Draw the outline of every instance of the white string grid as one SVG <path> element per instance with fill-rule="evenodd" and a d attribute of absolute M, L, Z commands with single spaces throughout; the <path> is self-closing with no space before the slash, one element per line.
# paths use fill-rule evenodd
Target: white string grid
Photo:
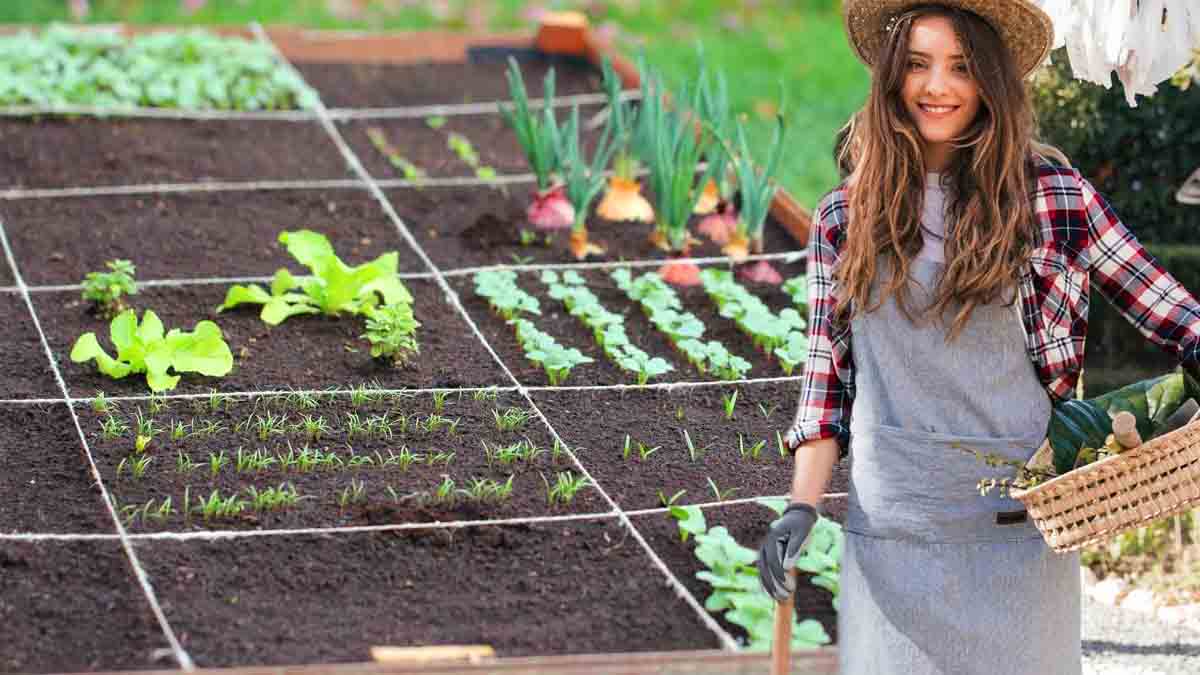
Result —
<path fill-rule="evenodd" d="M 532 182 L 536 178 L 531 174 L 516 174 L 485 180 L 472 177 L 454 177 L 424 180 L 419 183 L 403 180 L 372 180 L 352 151 L 329 122 L 333 117 L 332 110 L 313 114 L 297 115 L 296 119 L 319 120 L 334 137 L 340 150 L 363 180 L 215 182 L 211 183 L 159 184 L 23 190 L 19 189 L 0 192 L 0 199 L 20 199 L 151 193 L 175 193 L 250 190 L 321 189 L 367 189 L 383 204 L 397 227 L 433 272 L 402 275 L 411 278 L 434 278 L 494 358 L 517 385 L 513 387 L 492 387 L 416 390 L 372 390 L 372 393 L 415 393 L 423 391 L 469 391 L 476 390 L 521 391 L 555 438 L 562 441 L 547 419 L 528 396 L 528 391 L 548 391 L 582 389 L 674 389 L 680 387 L 717 386 L 793 380 L 797 377 L 747 379 L 734 381 L 659 383 L 643 385 L 595 385 L 583 387 L 522 387 L 481 334 L 442 277 L 463 275 L 490 269 L 510 269 L 520 271 L 532 271 L 548 269 L 605 269 L 623 267 L 642 267 L 662 265 L 664 261 L 658 260 L 605 263 L 574 263 L 527 265 L 494 265 L 443 272 L 428 259 L 380 190 L 381 187 L 482 186 Z M 182 538 L 217 538 L 279 534 L 346 532 L 360 531 L 362 528 L 311 528 L 303 530 L 128 534 L 118 522 L 118 535 L 22 534 L 0 535 L 0 539 L 36 540 L 107 539 Z M 676 588 L 687 595 L 685 599 L 707 619 L 711 619 L 665 566 L 625 516 L 664 512 L 666 508 L 623 512 L 597 484 L 597 488 L 616 511 L 610 513 L 532 518 L 530 522 L 567 519 L 620 517 Z M 270 277 L 243 277 L 222 279 L 155 280 L 140 282 L 139 286 L 183 286 L 187 284 L 269 282 Z M 428 107 L 418 112 L 405 113 L 399 110 L 368 111 L 365 115 L 343 109 L 338 116 L 343 119 L 364 119 L 372 117 L 372 112 L 384 113 L 379 117 L 416 117 L 428 114 L 441 114 Z M 0 288 L 5 291 L 26 293 L 42 291 L 79 290 L 80 284 L 54 286 L 20 286 Z M 64 399 L 28 399 L 0 400 L 0 403 L 67 403 L 92 401 L 94 397 L 73 399 L 68 396 Z M 287 395 L 297 390 L 271 392 L 222 392 L 221 396 Z M 751 260 L 792 258 L 802 255 L 803 251 L 752 256 Z M 491 106 L 486 109 L 464 106 L 451 114 L 471 114 L 495 110 L 494 103 L 475 106 Z M 458 521 L 444 526 L 457 527 L 502 523 L 506 521 Z M 688 259 L 697 263 L 726 263 L 731 261 L 726 257 Z M 233 118 L 256 119 L 288 118 L 288 115 L 258 114 Z M 427 527 L 431 524 L 402 524 L 397 526 L 372 526 L 387 529 Z M 151 396 L 113 396 L 107 400 L 146 400 Z M 590 476 L 578 458 L 568 449 L 573 461 L 590 481 Z M 210 394 L 180 394 L 166 398 L 205 398 Z M 321 390 L 306 392 L 311 394 L 351 393 L 351 389 L 338 392 Z M 704 507 L 755 500 L 746 499 L 700 505 Z M 566 105 L 593 101 L 564 97 Z M 106 491 L 101 484 L 110 513 L 117 519 Z M 72 415 L 85 446 L 85 441 L 72 405 Z M 142 572 L 139 576 L 145 590 L 151 592 Z M 55 364 L 56 376 L 65 392 L 65 385 Z M 732 639 L 717 626 L 723 641 Z M 100 479 L 88 449 L 94 476 Z M 220 115 L 204 119 L 218 119 Z M 43 345 L 49 352 L 48 342 Z"/>
<path fill-rule="evenodd" d="M 47 106 L 21 105 L 0 107 L 0 117 L 24 117 L 78 115 L 92 116 L 103 119 L 161 119 L 205 121 L 285 121 L 308 122 L 320 120 L 319 112 L 303 110 L 272 110 L 246 111 L 203 109 L 159 108 L 137 106 L 107 107 L 68 104 Z M 493 101 L 457 104 L 433 104 L 414 106 L 327 109 L 328 116 L 335 120 L 406 119 L 434 116 L 463 116 L 497 112 L 500 105 L 512 105 L 512 100 L 493 100 Z M 557 96 L 550 100 L 553 108 L 607 103 L 607 95 L 601 92 Z M 533 98 L 528 100 L 530 109 L 537 110 L 545 106 L 545 98 Z M 641 97 L 639 91 L 626 91 L 621 94 L 621 100 L 636 100 Z"/>
<path fill-rule="evenodd" d="M 176 660 L 184 671 L 193 671 L 195 667 L 191 658 L 182 647 L 167 620 L 151 586 L 148 577 L 135 552 L 115 508 L 113 500 L 101 476 L 71 400 L 70 393 L 59 369 L 47 337 L 43 330 L 30 296 L 25 286 L 7 237 L 3 223 L 0 221 L 0 241 L 15 281 L 20 289 L 57 383 L 62 393 L 89 465 L 92 476 L 115 527 L 122 546 L 150 607 L 160 626 Z"/>
<path fill-rule="evenodd" d="M 446 521 L 398 523 L 382 525 L 251 530 L 222 530 L 170 531 L 127 534 L 130 540 L 208 541 L 262 537 L 307 535 L 329 535 L 388 532 L 412 530 L 462 529 L 474 527 L 501 526 L 578 521 L 615 519 L 620 517 L 616 510 L 602 512 L 481 520 Z M 107 541 L 119 539 L 119 535 L 105 534 L 20 533 L 0 533 L 0 541 L 34 542 L 39 541 Z M 786 495 L 753 497 L 685 505 L 690 508 L 712 509 L 759 502 L 768 499 L 787 499 Z M 622 511 L 627 516 L 663 515 L 670 512 L 671 506 Z M 822 499 L 846 498 L 847 493 L 826 493 Z"/>
<path fill-rule="evenodd" d="M 322 123 L 357 175 L 369 183 L 373 192 L 400 232 L 435 276 L 447 299 L 457 309 L 472 331 L 515 385 L 556 441 L 562 444 L 568 455 L 584 477 L 613 508 L 624 525 L 673 587 L 677 596 L 690 606 L 700 619 L 718 638 L 726 650 L 738 649 L 737 642 L 711 616 L 665 564 L 611 497 L 591 475 L 575 454 L 558 434 L 540 409 L 491 346 L 460 302 L 457 295 L 440 272 L 439 268 L 430 260 L 394 209 L 387 197 L 373 180 L 339 132 L 322 104 L 318 102 L 317 107 Z M 250 26 L 259 39 L 270 45 L 278 52 L 261 26 L 256 23 Z"/>

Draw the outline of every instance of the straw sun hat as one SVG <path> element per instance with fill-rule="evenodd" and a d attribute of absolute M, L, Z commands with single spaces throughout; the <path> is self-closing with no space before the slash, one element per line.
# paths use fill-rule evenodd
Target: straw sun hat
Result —
<path fill-rule="evenodd" d="M 970 11 L 980 16 L 998 32 L 1003 42 L 1012 52 L 1023 77 L 1027 76 L 1047 58 L 1053 39 L 1053 25 L 1049 16 L 1028 0 L 843 0 L 843 10 L 847 34 L 858 56 L 868 67 L 872 67 L 876 55 L 883 44 L 892 18 L 906 10 L 917 6 L 936 4 Z"/>

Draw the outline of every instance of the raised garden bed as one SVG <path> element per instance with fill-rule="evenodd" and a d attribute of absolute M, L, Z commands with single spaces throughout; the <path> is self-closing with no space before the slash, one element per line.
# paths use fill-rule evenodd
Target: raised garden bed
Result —
<path fill-rule="evenodd" d="M 565 233 L 521 235 L 530 182 L 484 180 L 446 146 L 450 132 L 463 134 L 500 178 L 528 170 L 513 134 L 496 113 L 448 114 L 440 127 L 419 115 L 370 117 L 370 108 L 490 101 L 506 98 L 501 55 L 517 54 L 534 97 L 549 61 L 507 39 L 454 64 L 426 50 L 424 62 L 387 40 L 340 38 L 343 49 L 407 53 L 400 63 L 342 64 L 321 34 L 271 31 L 285 55 L 316 57 L 298 67 L 329 108 L 345 108 L 334 122 L 367 175 L 354 174 L 320 120 L 181 120 L 45 116 L 0 120 L 7 173 L 0 173 L 0 223 L 36 314 L 36 323 L 8 265 L 0 266 L 1 354 L 8 364 L 0 388 L 0 492 L 18 496 L 0 505 L 0 639 L 3 668 L 28 671 L 363 662 L 371 645 L 491 644 L 502 657 L 732 649 L 741 629 L 697 610 L 707 591 L 693 575 L 701 568 L 664 512 L 631 516 L 632 532 L 618 511 L 656 508 L 666 496 L 683 505 L 786 494 L 792 465 L 776 446 L 795 410 L 800 371 L 779 382 L 723 383 L 689 363 L 604 269 L 575 268 L 606 308 L 625 317 L 630 343 L 675 367 L 651 383 L 680 383 L 678 388 L 633 387 L 634 377 L 608 359 L 589 329 L 546 292 L 540 270 L 523 270 L 516 278 L 543 306 L 535 326 L 595 360 L 575 368 L 559 390 L 525 354 L 512 329 L 475 292 L 473 268 L 535 262 L 572 270 Z M 217 312 L 235 278 L 269 278 L 279 267 L 305 274 L 278 234 L 302 229 L 323 233 L 346 265 L 361 265 L 393 250 L 412 302 L 420 351 L 401 367 L 370 356 L 363 316 L 300 315 L 268 326 L 253 305 Z M 113 379 L 68 357 L 78 336 L 91 330 L 110 353 L 109 323 L 79 296 L 82 277 L 118 257 L 134 262 L 142 286 L 125 301 L 139 313 L 151 308 L 169 329 L 214 320 L 233 355 L 233 371 L 220 378 L 187 373 L 166 398 L 150 397 L 144 375 Z M 780 359 L 764 352 L 698 287 L 679 290 L 679 300 L 731 354 L 751 364 L 746 378 L 783 378 Z M 20 194 L 22 189 L 314 179 L 347 179 L 345 188 L 234 189 L 63 196 Z M 588 228 L 609 251 L 592 262 L 643 261 L 631 273 L 653 272 L 666 255 L 645 242 L 651 227 L 594 218 Z M 707 509 L 745 544 L 756 546 L 772 516 L 760 505 Z M 367 134 L 377 128 L 431 177 L 455 179 L 458 185 L 408 185 Z M 598 92 L 599 73 L 581 57 L 555 61 L 561 95 Z M 795 253 L 805 224 L 788 218 L 786 204 L 766 226 L 765 253 Z M 802 590 L 798 617 L 815 618 L 836 637 L 829 593 L 815 587 Z M 773 314 L 794 307 L 792 296 L 775 286 L 746 284 Z M 774 264 L 787 279 L 804 273 L 803 263 L 778 256 Z M 719 247 L 707 242 L 692 249 L 694 256 L 720 256 Z M 830 490 L 844 491 L 847 469 L 839 466 Z M 377 202 L 370 182 L 389 180 Z M 826 653 L 813 672 L 833 672 Z M 160 604 L 169 634 L 150 611 Z M 132 574 L 145 572 L 148 596 Z"/>

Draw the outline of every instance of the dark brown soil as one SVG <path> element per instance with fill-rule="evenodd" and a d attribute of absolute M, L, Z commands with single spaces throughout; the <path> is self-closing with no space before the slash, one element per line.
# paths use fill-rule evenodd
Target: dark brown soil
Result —
<path fill-rule="evenodd" d="M 477 152 L 481 164 L 492 168 L 500 175 L 522 173 L 530 171 L 515 134 L 498 113 L 448 116 L 440 129 L 433 129 L 422 119 L 353 120 L 339 122 L 341 132 L 369 173 L 377 179 L 405 178 L 403 172 L 392 166 L 387 157 L 373 146 L 367 134 L 369 127 L 382 130 L 388 142 L 406 159 L 433 177 L 453 177 L 474 176 L 476 172 L 448 147 L 449 134 L 453 132 L 465 136 Z M 585 156 L 590 157 L 592 142 L 600 137 L 602 129 L 581 132 Z M 590 105 L 580 107 L 581 126 L 602 106 Z M 558 109 L 559 118 L 565 120 L 570 110 Z"/>
<path fill-rule="evenodd" d="M 696 578 L 695 573 L 709 568 L 694 555 L 696 543 L 692 537 L 682 543 L 676 519 L 665 513 L 630 517 L 633 524 L 676 576 L 703 605 L 713 588 L 707 583 Z M 736 541 L 747 548 L 758 550 L 771 523 L 777 516 L 769 508 L 756 504 L 740 504 L 704 509 L 707 528 L 724 526 Z M 834 644 L 837 639 L 837 614 L 832 605 L 833 593 L 811 583 L 812 574 L 801 572 L 795 596 L 796 615 L 799 620 L 814 619 L 820 622 Z M 744 643 L 747 634 L 741 627 L 726 621 L 722 615 L 713 614 L 725 629 Z M 839 520 L 826 513 L 833 520 Z"/>
<path fill-rule="evenodd" d="M 15 279 L 6 260 L 4 265 L 0 265 L 0 286 L 15 286 Z M 0 224 L 3 224 L 7 231 L 7 223 L 4 223 L 2 218 L 0 218 Z M 8 230 L 8 235 L 11 241 L 11 230 Z"/>
<path fill-rule="evenodd" d="M 137 549 L 172 624 L 198 666 L 367 661 L 371 645 L 490 644 L 503 656 L 718 648 L 717 639 L 671 589 L 640 546 L 616 520 L 513 526 L 484 526 L 461 531 L 438 530 L 241 540 L 237 542 L 137 543 Z"/>
<path fill-rule="evenodd" d="M 324 104 L 331 108 L 387 107 L 469 103 L 511 99 L 506 77 L 508 53 L 517 56 L 529 98 L 543 97 L 543 80 L 550 67 L 555 70 L 556 96 L 598 92 L 602 91 L 602 78 L 598 70 L 576 60 L 537 58 L 532 54 L 506 50 L 478 51 L 472 61 L 464 63 L 426 63 L 399 65 L 385 64 L 299 63 L 297 67 L 308 83 L 320 92 Z"/>
<path fill-rule="evenodd" d="M 553 336 L 564 346 L 577 348 L 594 362 L 573 368 L 562 386 L 604 384 L 631 384 L 636 382 L 636 374 L 620 368 L 608 359 L 595 340 L 591 330 L 579 319 L 570 315 L 560 301 L 550 298 L 537 272 L 519 274 L 518 284 L 524 291 L 538 298 L 542 315 L 529 317 L 540 330 Z M 652 356 L 660 356 L 672 364 L 675 369 L 653 379 L 658 382 L 707 381 L 720 379 L 712 373 L 701 373 L 676 351 L 664 334 L 660 333 L 648 319 L 638 303 L 629 299 L 613 282 L 608 271 L 589 271 L 583 273 L 589 287 L 607 310 L 626 315 L 626 332 L 632 342 Z M 539 365 L 526 359 L 513 329 L 491 310 L 486 300 L 475 294 L 473 278 L 469 276 L 456 276 L 449 279 L 472 318 L 493 348 L 522 383 L 528 385 L 546 385 L 550 382 Z M 677 289 L 685 310 L 692 313 L 706 325 L 704 340 L 718 340 L 731 352 L 748 360 L 752 366 L 746 377 L 773 377 L 785 375 L 777 360 L 756 349 L 749 337 L 741 332 L 733 321 L 723 318 L 701 287 Z M 751 285 L 752 291 L 777 312 L 791 305 L 791 298 L 775 286 Z M 633 269 L 635 275 L 653 273 L 653 268 Z"/>
<path fill-rule="evenodd" d="M 29 532 L 110 533 L 115 530 L 94 483 L 76 431 L 66 406 L 62 404 L 10 405 L 0 406 L 0 495 L 0 531 Z M 4 594 L 0 593 L 1 608 Z"/>
<path fill-rule="evenodd" d="M 722 395 L 732 394 L 734 387 L 705 387 L 674 390 L 534 392 L 534 400 L 556 430 L 613 500 L 626 510 L 659 507 L 659 490 L 669 497 L 681 490 L 688 491 L 677 503 L 684 504 L 717 501 L 708 478 L 722 491 L 736 489 L 728 498 L 786 495 L 790 492 L 793 458 L 779 456 L 775 432 L 784 432 L 793 420 L 799 387 L 799 382 L 737 385 L 738 397 L 732 422 L 724 417 Z M 848 477 L 848 462 L 835 466 L 828 492 L 844 492 Z M 761 440 L 767 441 L 757 460 L 740 455 L 739 433 L 747 450 Z M 643 461 L 639 457 L 637 442 L 660 449 Z M 694 462 L 683 435 L 685 429 L 698 454 Z M 627 460 L 622 455 L 627 434 L 634 446 Z"/>
<path fill-rule="evenodd" d="M 11 188 L 48 188 L 155 183 L 269 180 L 343 179 L 352 177 L 340 153 L 319 122 L 229 121 L 192 121 L 145 119 L 44 118 L 0 120 L 0 186 Z"/>
<path fill-rule="evenodd" d="M 328 236 L 336 251 L 348 265 L 364 263 L 388 251 L 399 251 L 400 272 L 424 272 L 428 270 L 403 240 L 379 203 L 368 192 L 355 190 L 285 191 L 203 193 L 37 199 L 0 202 L 0 213 L 22 274 L 28 284 L 79 284 L 87 272 L 105 270 L 105 261 L 126 258 L 136 265 L 138 279 L 150 279 L 270 276 L 280 267 L 289 267 L 296 273 L 307 273 L 277 240 L 280 231 L 310 228 Z M 81 223 L 88 236 L 80 237 Z"/>
<path fill-rule="evenodd" d="M 61 398 L 62 393 L 55 380 L 35 324 L 22 295 L 16 292 L 0 292 L 0 314 L 5 318 L 0 323 L 0 357 L 5 365 L 3 383 L 0 389 L 0 398 Z"/>
<path fill-rule="evenodd" d="M 132 573 L 119 542 L 0 542 L 0 651 L 0 670 L 7 672 L 65 672 L 176 667 L 169 651 L 159 661 L 154 659 L 155 652 L 168 646 Z"/>
<path fill-rule="evenodd" d="M 455 432 L 417 430 L 417 417 L 424 420 L 437 411 L 432 395 L 387 396 L 369 404 L 354 406 L 346 395 L 333 399 L 321 396 L 312 409 L 283 397 L 231 400 L 212 413 L 208 399 L 171 402 L 170 408 L 151 414 L 147 405 L 122 404 L 114 416 L 132 429 L 117 438 L 104 438 L 100 424 L 108 416 L 80 406 L 80 415 L 102 475 L 120 505 L 135 507 L 151 500 L 157 508 L 170 496 L 175 514 L 163 519 L 133 518 L 130 530 L 272 529 L 543 516 L 575 512 L 606 512 L 609 507 L 596 490 L 582 489 L 569 504 L 548 505 L 543 473 L 552 483 L 557 472 L 580 473 L 565 453 L 554 459 L 550 434 L 538 417 L 532 417 L 517 430 L 500 431 L 494 416 L 511 408 L 528 409 L 524 399 L 515 393 L 499 393 L 494 400 L 475 400 L 470 394 L 448 396 L 440 414 L 458 423 Z M 290 483 L 302 497 L 298 505 L 281 510 L 256 512 L 249 508 L 239 516 L 205 519 L 198 513 L 184 516 L 184 487 L 193 510 L 216 489 L 222 498 L 245 494 L 250 486 L 260 491 Z M 372 464 L 313 469 L 285 468 L 278 463 L 262 471 L 236 469 L 238 451 L 282 457 L 306 447 L 338 455 L 346 463 L 365 456 Z M 490 479 L 502 484 L 514 475 L 512 498 L 499 503 L 473 501 L 459 494 L 455 503 L 420 505 L 408 496 L 419 492 L 432 493 L 447 475 L 460 490 L 468 488 L 472 479 Z M 121 460 L 138 458 L 133 446 L 138 411 L 162 430 L 146 450 L 152 461 L 143 477 L 134 479 L 126 468 L 117 473 Z M 482 444 L 494 449 L 524 441 L 530 441 L 545 452 L 531 462 L 488 463 Z M 381 433 L 349 435 L 348 416 L 354 414 L 363 422 L 386 413 L 393 422 L 403 415 L 411 420 L 406 431 L 395 425 L 390 439 Z M 454 452 L 451 463 L 416 463 L 404 469 L 385 465 L 387 457 L 404 449 L 425 456 Z M 304 416 L 324 419 L 332 429 L 315 439 L 299 427 Z M 287 418 L 284 433 L 260 435 L 254 423 L 272 417 Z M 365 489 L 362 499 L 341 503 L 342 492 L 357 483 Z M 224 453 L 229 463 L 213 473 L 209 460 Z M 185 437 L 173 441 L 172 428 L 183 423 Z M 206 423 L 219 423 L 223 430 L 213 434 L 204 433 Z M 180 457 L 191 459 L 195 468 L 180 470 Z"/>
<path fill-rule="evenodd" d="M 224 378 L 211 378 L 195 374 L 185 374 L 174 393 L 205 392 L 214 387 L 224 391 L 274 390 L 287 387 L 321 389 L 333 386 L 346 387 L 375 381 L 384 388 L 511 385 L 501 370 L 432 281 L 408 280 L 406 284 L 413 295 L 420 353 L 407 367 L 397 368 L 384 361 L 370 358 L 368 341 L 359 337 L 366 329 L 363 318 L 350 316 L 330 317 L 312 315 L 293 317 L 273 328 L 259 318 L 259 306 L 244 306 L 218 314 L 214 311 L 224 301 L 226 285 L 197 285 L 178 288 L 154 287 L 141 290 L 131 301 L 140 314 L 146 307 L 154 310 L 168 330 L 175 327 L 191 330 L 197 321 L 210 318 L 218 324 L 234 355 L 234 370 Z M 33 294 L 35 306 L 71 392 L 89 396 L 99 390 L 111 394 L 149 394 L 143 375 L 114 380 L 99 373 L 94 363 L 75 364 L 67 357 L 76 339 L 85 332 L 95 331 L 102 346 L 113 356 L 107 325 L 92 314 L 75 292 L 46 292 Z"/>
<path fill-rule="evenodd" d="M 566 262 L 575 260 L 568 250 L 568 231 L 553 233 L 548 244 L 545 232 L 539 232 L 528 226 L 525 213 L 536 185 L 532 182 L 507 185 L 507 194 L 496 189 L 448 187 L 403 188 L 387 190 L 388 198 L 428 256 L 443 270 L 497 264 Z M 608 221 L 593 215 L 588 222 L 589 239 L 607 249 L 602 260 L 664 259 L 666 254 L 649 243 L 648 238 L 653 230 L 652 224 Z M 770 217 L 764 228 L 764 251 L 770 253 L 793 251 L 804 248 Z M 697 234 L 704 241 L 690 250 L 693 257 L 723 256 L 718 246 Z M 786 278 L 803 272 L 802 259 L 795 264 L 773 263 Z M 530 229 L 533 240 L 524 246 L 520 241 L 520 231 Z M 699 218 L 693 217 L 690 227 L 694 234 Z M 651 198 L 645 187 L 642 192 Z"/>

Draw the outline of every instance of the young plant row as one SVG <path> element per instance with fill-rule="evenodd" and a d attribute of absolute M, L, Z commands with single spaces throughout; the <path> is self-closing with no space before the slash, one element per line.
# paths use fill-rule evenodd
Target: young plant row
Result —
<path fill-rule="evenodd" d="M 218 312 L 244 305 L 263 305 L 259 316 L 267 325 L 277 326 L 290 317 L 306 314 L 333 316 L 348 314 L 364 317 L 371 356 L 404 366 L 419 349 L 411 294 L 398 277 L 398 253 L 389 252 L 370 262 L 353 267 L 342 262 L 325 236 L 307 229 L 280 233 L 279 240 L 295 259 L 310 270 L 310 276 L 297 277 L 283 267 L 276 272 L 268 290 L 255 284 L 231 286 Z M 135 268 L 128 260 L 109 261 L 109 271 L 89 273 L 83 282 L 83 298 L 94 304 L 101 315 L 112 319 L 109 334 L 117 356 L 109 356 L 92 331 L 77 338 L 69 357 L 77 364 L 94 360 L 100 372 L 115 379 L 145 372 L 150 391 L 159 392 L 175 389 L 182 373 L 195 372 L 212 377 L 226 376 L 233 369 L 233 356 L 218 325 L 211 321 L 199 321 L 191 333 L 172 328 L 168 333 L 154 311 L 146 309 L 140 323 L 134 310 L 125 308 L 123 295 L 137 293 L 133 277 Z"/>
<path fill-rule="evenodd" d="M 648 353 L 631 343 L 625 329 L 625 316 L 606 309 L 592 291 L 587 288 L 585 280 L 575 271 L 566 271 L 561 275 L 551 270 L 545 270 L 540 278 L 547 287 L 551 297 L 562 302 L 570 314 L 578 319 L 592 331 L 593 337 L 608 359 L 623 370 L 633 373 L 638 384 L 645 384 L 652 378 L 673 370 L 673 366 L 662 357 L 651 357 Z"/>
<path fill-rule="evenodd" d="M 206 520 L 235 518 L 249 511 L 257 513 L 275 512 L 297 507 L 302 500 L 317 499 L 315 495 L 301 495 L 292 483 L 284 482 L 276 486 L 261 488 L 253 486 L 223 494 L 219 489 L 212 490 L 207 497 L 191 495 L 191 486 L 185 486 L 178 509 L 171 495 L 160 500 L 152 498 L 143 504 L 118 505 L 117 509 L 127 526 L 138 522 L 163 524 L 173 516 L 182 515 L 186 522 L 194 515 Z M 431 489 L 402 493 L 389 484 L 383 489 L 390 503 L 452 508 L 462 503 L 499 505 L 510 501 L 514 494 L 514 474 L 502 482 L 495 479 L 472 477 L 458 483 L 447 474 L 442 474 L 442 480 Z M 539 473 L 545 489 L 546 502 L 550 506 L 569 504 L 583 490 L 591 485 L 589 480 L 568 470 L 556 472 L 551 479 Z M 346 485 L 333 489 L 333 499 L 342 510 L 370 502 L 366 482 L 352 478 Z"/>
<path fill-rule="evenodd" d="M 729 352 L 723 344 L 716 340 L 702 341 L 705 330 L 704 323 L 693 314 L 683 311 L 683 306 L 674 289 L 658 275 L 647 273 L 634 279 L 628 269 L 623 268 L 612 271 L 611 276 L 619 288 L 632 300 L 637 301 L 649 319 L 700 373 L 711 372 L 723 380 L 741 379 L 751 370 L 751 363 Z"/>
<path fill-rule="evenodd" d="M 705 292 L 716 304 L 721 316 L 733 320 L 742 332 L 750 336 L 755 346 L 766 354 L 775 356 L 787 375 L 791 375 L 795 367 L 803 362 L 807 354 L 808 344 L 805 319 L 796 309 L 789 307 L 776 314 L 760 299 L 735 280 L 732 271 L 710 268 L 702 271 L 700 277 Z"/>
<path fill-rule="evenodd" d="M 696 543 L 695 556 L 707 568 L 696 573 L 696 578 L 710 585 L 713 592 L 704 600 L 707 611 L 722 614 L 724 619 L 746 630 L 748 649 L 758 651 L 770 650 L 774 637 L 774 620 L 776 603 L 761 587 L 756 566 L 757 552 L 740 544 L 723 526 L 708 527 L 703 511 L 697 506 L 671 506 L 669 516 L 677 520 L 681 544 L 693 537 Z M 842 535 L 840 525 L 821 517 L 815 526 L 809 543 L 796 565 L 796 569 L 813 574 L 812 584 L 829 590 L 834 596 L 832 602 L 834 609 L 838 609 L 838 601 Z M 821 624 L 812 618 L 797 622 L 793 619 L 791 648 L 796 649 L 814 649 L 831 641 Z M 763 499 L 757 501 L 780 514 L 786 505 L 779 500 Z"/>

